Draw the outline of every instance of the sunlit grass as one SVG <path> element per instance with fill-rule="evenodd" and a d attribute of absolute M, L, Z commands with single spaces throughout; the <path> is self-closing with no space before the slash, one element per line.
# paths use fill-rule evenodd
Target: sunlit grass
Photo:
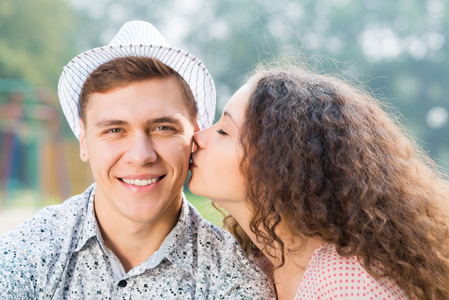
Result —
<path fill-rule="evenodd" d="M 193 194 L 188 191 L 184 191 L 187 199 L 200 213 L 203 217 L 204 218 L 210 222 L 221 227 L 223 226 L 223 216 L 217 209 L 212 206 L 212 202 L 209 199 L 199 196 Z"/>
<path fill-rule="evenodd" d="M 38 209 L 47 206 L 61 203 L 61 201 L 58 197 L 54 195 L 50 196 L 44 196 L 38 192 L 34 190 L 30 189 L 19 189 L 6 192 L 4 190 L 0 190 L 0 209 L 17 208 L 34 208 Z"/>

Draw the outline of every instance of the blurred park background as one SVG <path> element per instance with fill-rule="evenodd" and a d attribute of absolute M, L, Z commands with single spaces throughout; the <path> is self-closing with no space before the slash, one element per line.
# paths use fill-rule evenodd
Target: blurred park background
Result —
<path fill-rule="evenodd" d="M 57 97 L 57 83 L 63 67 L 80 52 L 107 44 L 124 22 L 137 19 L 152 22 L 172 46 L 189 51 L 205 63 L 215 80 L 218 98 L 217 117 L 228 99 L 244 80 L 245 76 L 260 60 L 285 56 L 297 56 L 324 72 L 334 72 L 367 85 L 382 101 L 386 101 L 401 118 L 402 123 L 445 172 L 449 165 L 449 136 L 448 132 L 449 88 L 449 4 L 442 0 L 196 0 L 0 0 L 0 233 L 31 216 L 42 206 L 61 202 L 70 196 L 81 192 L 93 182 L 88 166 L 79 159 L 78 142 L 70 130 L 62 114 Z M 188 198 L 197 205 L 206 217 L 219 224 L 219 220 L 207 201 L 188 194 Z"/>

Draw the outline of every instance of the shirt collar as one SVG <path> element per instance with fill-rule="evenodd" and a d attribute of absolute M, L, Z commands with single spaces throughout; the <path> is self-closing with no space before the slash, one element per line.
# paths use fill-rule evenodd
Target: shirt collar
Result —
<path fill-rule="evenodd" d="M 191 213 L 191 208 L 189 203 L 186 199 L 184 194 L 181 195 L 183 199 L 180 214 L 176 225 L 164 240 L 159 249 L 144 262 L 141 266 L 145 269 L 154 268 L 162 261 L 164 257 L 189 273 L 193 275 L 193 262 L 194 258 L 192 240 L 193 239 Z M 85 192 L 90 192 L 86 216 L 79 241 L 75 250 L 76 253 L 81 250 L 89 239 L 96 237 L 104 252 L 107 253 L 101 237 L 95 215 L 94 206 L 95 184 L 93 184 L 91 189 Z"/>
<path fill-rule="evenodd" d="M 81 235 L 76 248 L 75 251 L 76 252 L 80 251 L 89 239 L 97 235 L 99 241 L 102 246 L 101 238 L 98 233 L 99 231 L 95 215 L 93 203 L 94 199 L 96 184 L 95 186 L 95 182 L 86 192 L 90 193 L 88 197 L 89 197 L 87 210 L 86 215 L 82 229 Z"/>
<path fill-rule="evenodd" d="M 170 261 L 194 276 L 193 264 L 194 266 L 194 251 L 196 251 L 192 244 L 194 231 L 196 227 L 200 226 L 200 224 L 194 224 L 194 220 L 192 220 L 192 208 L 186 199 L 183 193 L 183 202 L 179 218 L 177 223 L 166 239 L 170 243 L 167 245 L 166 258 Z"/>

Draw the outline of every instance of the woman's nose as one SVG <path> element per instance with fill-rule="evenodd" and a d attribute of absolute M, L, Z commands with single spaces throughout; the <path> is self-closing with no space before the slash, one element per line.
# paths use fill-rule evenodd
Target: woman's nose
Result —
<path fill-rule="evenodd" d="M 205 130 L 201 131 L 199 131 L 193 134 L 193 147 L 192 152 L 194 152 L 205 147 Z"/>

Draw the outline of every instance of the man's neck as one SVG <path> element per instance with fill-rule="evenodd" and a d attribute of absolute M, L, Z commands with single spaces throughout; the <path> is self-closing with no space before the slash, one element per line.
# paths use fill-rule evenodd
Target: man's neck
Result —
<path fill-rule="evenodd" d="M 178 213 L 174 215 L 175 217 L 169 219 L 165 218 L 159 218 L 158 220 L 146 223 L 137 223 L 125 218 L 113 217 L 115 214 L 102 207 L 97 209 L 97 206 L 94 200 L 95 213 L 97 221 L 105 246 L 113 252 L 119 259 L 126 273 L 142 263 L 160 248 L 161 244 L 177 223 L 181 209 L 182 202 L 182 198 L 173 203 L 167 210 L 177 209 Z"/>

